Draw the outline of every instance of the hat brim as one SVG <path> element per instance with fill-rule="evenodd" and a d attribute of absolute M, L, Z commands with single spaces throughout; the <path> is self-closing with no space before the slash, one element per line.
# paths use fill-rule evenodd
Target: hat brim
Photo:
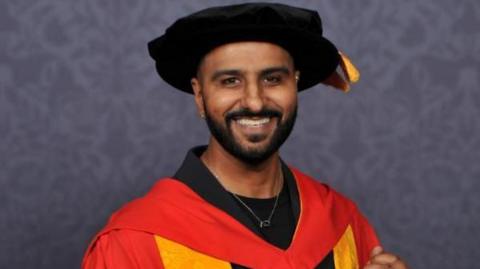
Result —
<path fill-rule="evenodd" d="M 244 25 L 240 27 L 220 26 L 210 30 L 179 36 L 169 35 L 168 31 L 165 35 L 151 41 L 148 45 L 150 55 L 155 59 L 157 73 L 168 83 L 178 89 L 188 93 L 193 93 L 190 81 L 196 74 L 199 63 L 208 52 L 219 46 L 229 43 L 245 41 L 256 41 L 267 42 L 279 45 L 289 52 L 293 59 L 296 70 L 300 71 L 301 77 L 298 83 L 298 90 L 301 91 L 309 88 L 321 82 L 334 72 L 339 62 L 339 54 L 337 48 L 328 40 L 322 36 L 311 34 L 300 28 L 263 25 Z"/>

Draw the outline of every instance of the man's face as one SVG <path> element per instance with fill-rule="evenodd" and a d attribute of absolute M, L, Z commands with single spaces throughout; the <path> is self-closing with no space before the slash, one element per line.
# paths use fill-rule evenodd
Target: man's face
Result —
<path fill-rule="evenodd" d="M 197 107 L 200 113 L 206 115 L 206 120 L 213 137 L 211 146 L 219 145 L 229 153 L 239 159 L 250 164 L 255 164 L 265 160 L 278 150 L 290 133 L 295 122 L 297 105 L 297 91 L 296 78 L 298 74 L 294 69 L 293 61 L 287 51 L 277 45 L 261 42 L 239 42 L 224 45 L 216 48 L 205 56 L 199 67 L 197 78 L 192 79 L 192 86 L 194 90 Z"/>

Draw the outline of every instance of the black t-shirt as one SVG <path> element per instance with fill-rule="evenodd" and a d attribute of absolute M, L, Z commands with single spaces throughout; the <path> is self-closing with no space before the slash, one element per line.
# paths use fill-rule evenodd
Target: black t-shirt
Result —
<path fill-rule="evenodd" d="M 282 249 L 288 249 L 295 231 L 296 223 L 295 218 L 292 211 L 290 197 L 288 194 L 288 189 L 287 184 L 284 184 L 278 198 L 278 203 L 271 220 L 271 224 L 269 227 L 257 228 L 263 239 L 276 246 Z M 244 197 L 237 195 L 244 203 L 248 205 L 253 212 L 262 220 L 268 219 L 274 206 L 276 198 L 260 199 Z M 250 217 L 251 221 L 259 226 L 259 222 L 239 201 L 235 199 L 239 207 L 241 207 L 246 215 Z"/>

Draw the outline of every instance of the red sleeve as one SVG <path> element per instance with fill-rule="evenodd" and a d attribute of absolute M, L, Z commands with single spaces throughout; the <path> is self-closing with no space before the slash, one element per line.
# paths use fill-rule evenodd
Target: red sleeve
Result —
<path fill-rule="evenodd" d="M 354 218 L 353 223 L 353 228 L 357 250 L 358 259 L 359 259 L 360 268 L 363 268 L 366 264 L 370 257 L 370 253 L 374 247 L 380 245 L 380 243 L 374 230 L 372 226 L 369 224 L 367 220 L 362 214 L 358 212 Z"/>
<path fill-rule="evenodd" d="M 162 269 L 163 267 L 158 249 L 153 235 L 148 233 L 128 230 L 113 230 L 97 238 L 97 239 L 85 254 L 82 265 L 82 269 Z"/>

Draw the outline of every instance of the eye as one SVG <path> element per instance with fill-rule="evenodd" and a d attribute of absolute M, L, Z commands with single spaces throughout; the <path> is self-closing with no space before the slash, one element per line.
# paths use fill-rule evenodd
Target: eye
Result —
<path fill-rule="evenodd" d="M 240 84 L 240 80 L 236 77 L 226 77 L 228 78 L 221 79 L 220 82 L 221 85 L 227 87 L 233 87 L 239 84 Z"/>
<path fill-rule="evenodd" d="M 282 77 L 281 75 L 277 75 L 272 74 L 265 76 L 263 80 L 268 85 L 277 85 L 281 83 L 282 81 Z"/>

